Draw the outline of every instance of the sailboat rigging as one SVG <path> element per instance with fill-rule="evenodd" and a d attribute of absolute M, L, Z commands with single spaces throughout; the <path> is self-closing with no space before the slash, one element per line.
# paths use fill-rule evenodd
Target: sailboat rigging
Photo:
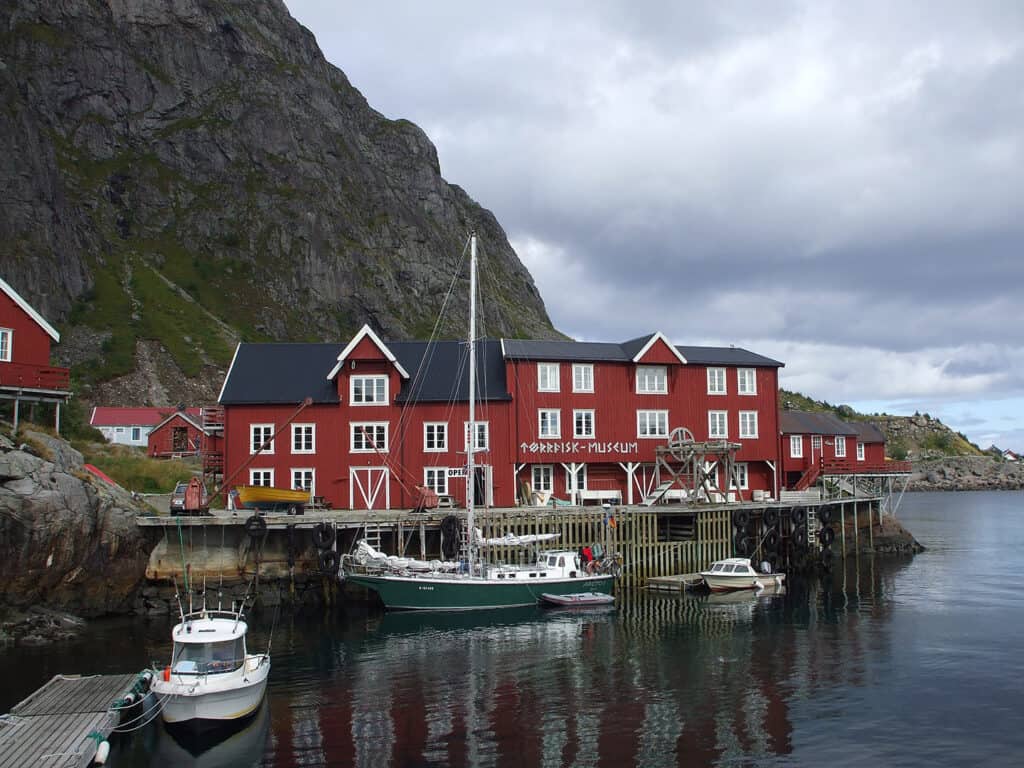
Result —
<path fill-rule="evenodd" d="M 526 565 L 491 564 L 479 555 L 476 521 L 476 454 L 479 449 L 476 416 L 476 382 L 477 376 L 476 335 L 477 239 L 475 233 L 470 235 L 469 324 L 467 344 L 468 358 L 468 405 L 466 451 L 466 525 L 462 560 L 458 562 L 425 561 L 383 556 L 364 541 L 358 542 L 355 552 L 343 558 L 340 578 L 377 592 L 387 609 L 423 610 L 463 610 L 513 607 L 536 604 L 543 594 L 564 595 L 584 592 L 611 594 L 617 562 L 611 558 L 606 560 L 607 565 L 581 562 L 579 552 L 567 549 L 540 550 L 534 563 Z"/>

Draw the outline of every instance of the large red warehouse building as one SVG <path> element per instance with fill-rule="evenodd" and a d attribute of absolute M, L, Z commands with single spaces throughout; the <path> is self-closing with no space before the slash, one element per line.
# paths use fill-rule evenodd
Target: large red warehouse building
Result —
<path fill-rule="evenodd" d="M 476 490 L 479 502 L 500 507 L 556 499 L 579 502 L 606 497 L 636 504 L 652 489 L 656 447 L 664 445 L 671 430 L 686 426 L 697 440 L 727 440 L 736 444 L 738 490 L 761 490 L 774 495 L 778 488 L 778 369 L 783 364 L 740 348 L 674 346 L 660 332 L 619 344 L 563 341 L 487 340 L 478 343 L 477 475 Z M 427 486 L 463 505 L 466 484 L 458 477 L 466 459 L 468 382 L 466 344 L 457 342 L 382 341 L 367 325 L 347 344 L 239 344 L 223 386 L 225 476 L 238 475 L 233 482 L 309 488 L 338 508 L 386 509 L 414 506 L 419 495 L 414 486 Z"/>

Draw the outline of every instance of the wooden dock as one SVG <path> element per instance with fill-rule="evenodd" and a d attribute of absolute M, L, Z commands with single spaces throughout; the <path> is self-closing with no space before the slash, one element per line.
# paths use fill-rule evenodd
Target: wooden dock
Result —
<path fill-rule="evenodd" d="M 698 586 L 703 583 L 703 579 L 699 573 L 683 574 L 651 577 L 647 579 L 646 585 L 648 589 L 662 591 L 681 592 Z"/>
<path fill-rule="evenodd" d="M 100 742 L 108 737 L 119 721 L 119 713 L 113 706 L 115 701 L 125 696 L 132 688 L 137 678 L 137 673 L 116 675 L 73 676 L 57 675 L 13 708 L 10 714 L 0 718 L 0 768 L 16 768 L 20 766 L 70 767 L 88 766 L 92 761 Z"/>

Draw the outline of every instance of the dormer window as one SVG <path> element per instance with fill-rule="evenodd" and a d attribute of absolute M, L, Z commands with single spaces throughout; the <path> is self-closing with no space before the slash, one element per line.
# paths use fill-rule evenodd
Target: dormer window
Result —
<path fill-rule="evenodd" d="M 638 394 L 667 394 L 667 371 L 665 366 L 638 366 L 636 376 L 637 388 L 636 390 Z"/>
<path fill-rule="evenodd" d="M 538 363 L 538 391 L 543 392 L 559 392 L 559 363 Z"/>
<path fill-rule="evenodd" d="M 384 375 L 365 375 L 363 376 L 352 376 L 350 380 L 350 404 L 355 405 L 386 405 L 388 400 L 388 377 Z"/>

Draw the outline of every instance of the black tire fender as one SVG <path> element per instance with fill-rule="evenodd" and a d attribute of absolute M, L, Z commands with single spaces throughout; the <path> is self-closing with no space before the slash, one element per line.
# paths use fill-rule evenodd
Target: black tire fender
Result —
<path fill-rule="evenodd" d="M 312 536 L 314 545 L 321 550 L 328 550 L 332 548 L 336 539 L 336 533 L 334 527 L 328 523 L 324 522 L 319 522 L 312 530 Z"/>
<path fill-rule="evenodd" d="M 769 527 L 773 527 L 777 525 L 779 518 L 779 513 L 777 508 L 766 508 L 763 513 L 763 521 L 765 526 Z"/>
<path fill-rule="evenodd" d="M 261 538 L 267 533 L 267 524 L 265 519 L 257 514 L 255 514 L 246 519 L 244 526 L 246 533 L 253 538 Z"/>
<path fill-rule="evenodd" d="M 329 574 L 333 574 L 338 571 L 339 563 L 339 555 L 333 550 L 328 549 L 320 552 L 318 556 L 318 561 L 321 572 Z"/>

